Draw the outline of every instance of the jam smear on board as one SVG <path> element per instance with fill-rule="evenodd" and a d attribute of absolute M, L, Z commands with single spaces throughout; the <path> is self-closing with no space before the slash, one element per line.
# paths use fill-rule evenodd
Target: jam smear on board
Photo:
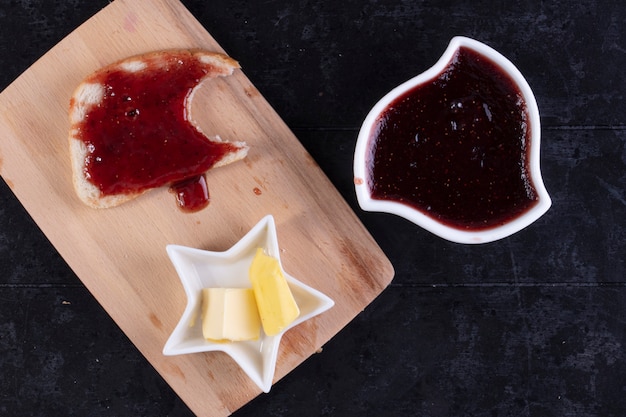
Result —
<path fill-rule="evenodd" d="M 237 149 L 233 144 L 208 141 L 187 118 L 187 101 L 193 88 L 212 70 L 207 64 L 203 64 L 189 54 L 170 55 L 165 63 L 161 58 L 157 63 L 147 60 L 145 69 L 132 73 L 119 69 L 101 73 L 98 78 L 91 80 L 104 86 L 104 97 L 99 105 L 93 107 L 79 129 L 79 137 L 84 141 L 88 151 L 84 168 L 88 180 L 98 187 L 103 195 L 136 193 L 152 188 L 171 185 L 176 189 L 178 183 L 201 176 L 226 154 Z M 193 187 L 185 192 L 186 205 L 188 211 L 193 211 L 190 207 L 201 207 L 196 201 L 203 198 L 201 188 Z"/>
<path fill-rule="evenodd" d="M 210 201 L 210 197 L 205 175 L 203 174 L 174 183 L 170 187 L 170 192 L 175 194 L 178 207 L 185 212 L 196 212 L 208 206 Z"/>
<path fill-rule="evenodd" d="M 370 152 L 366 161 L 370 175 L 368 183 L 373 199 L 397 201 L 410 206 L 446 225 L 464 230 L 480 230 L 498 226 L 521 215 L 537 203 L 538 197 L 529 172 L 530 129 L 526 105 L 515 82 L 489 59 L 470 49 L 461 46 L 443 72 L 429 82 L 417 86 L 396 99 L 383 111 L 372 129 L 369 142 Z"/>

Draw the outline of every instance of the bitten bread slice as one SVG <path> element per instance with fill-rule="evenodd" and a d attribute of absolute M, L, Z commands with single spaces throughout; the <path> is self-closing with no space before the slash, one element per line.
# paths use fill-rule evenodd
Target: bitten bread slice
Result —
<path fill-rule="evenodd" d="M 112 87 L 104 81 L 113 73 L 132 81 L 134 77 L 141 77 L 145 80 L 151 71 L 163 73 L 178 70 L 176 63 L 191 62 L 202 70 L 202 76 L 193 79 L 192 87 L 188 92 L 181 109 L 189 116 L 194 93 L 205 81 L 215 77 L 231 75 L 239 66 L 235 60 L 222 54 L 196 50 L 166 50 L 130 57 L 102 68 L 85 78 L 76 89 L 70 101 L 69 116 L 70 125 L 69 144 L 74 188 L 81 201 L 94 208 L 104 208 L 113 207 L 133 199 L 155 187 L 151 186 L 145 189 L 120 192 L 105 192 L 91 180 L 88 165 L 93 163 L 94 146 L 84 137 L 88 122 L 92 122 L 107 96 L 114 96 L 115 92 L 111 91 Z M 245 142 L 225 142 L 219 136 L 207 137 L 191 119 L 184 119 L 209 142 L 228 144 L 228 151 L 218 157 L 208 169 L 225 165 L 242 159 L 247 155 L 248 147 Z M 119 136 L 120 146 L 127 141 L 132 141 L 133 137 Z M 158 123 L 168 117 L 164 113 L 163 118 L 156 118 Z M 94 122 L 88 126 L 94 132 Z M 137 110 L 138 117 L 143 117 Z M 107 123 L 114 123 L 110 119 Z"/>

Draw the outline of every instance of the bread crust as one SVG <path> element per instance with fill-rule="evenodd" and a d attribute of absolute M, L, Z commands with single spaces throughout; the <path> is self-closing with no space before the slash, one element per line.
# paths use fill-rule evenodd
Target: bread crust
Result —
<path fill-rule="evenodd" d="M 193 88 L 186 102 L 187 114 L 189 114 L 194 92 L 207 80 L 214 77 L 231 75 L 235 69 L 240 68 L 238 62 L 227 55 L 200 50 L 191 50 L 173 49 L 152 52 L 133 56 L 123 59 L 101 68 L 86 77 L 76 88 L 70 100 L 69 113 L 70 128 L 68 137 L 72 171 L 72 180 L 75 191 L 80 200 L 87 205 L 94 208 L 107 208 L 114 207 L 136 198 L 150 190 L 120 194 L 104 195 L 97 186 L 90 181 L 85 162 L 89 152 L 85 143 L 80 137 L 80 125 L 88 116 L 90 111 L 101 102 L 104 96 L 104 86 L 98 81 L 107 72 L 120 70 L 131 73 L 149 70 L 155 66 L 161 65 L 174 55 L 178 56 L 182 54 L 196 60 L 207 68 L 207 73 Z M 211 167 L 213 168 L 226 165 L 245 158 L 249 149 L 246 143 L 241 141 L 229 142 L 236 149 L 226 154 Z M 188 120 L 208 141 L 219 142 L 224 142 L 219 136 L 209 137 L 201 131 L 193 120 Z"/>

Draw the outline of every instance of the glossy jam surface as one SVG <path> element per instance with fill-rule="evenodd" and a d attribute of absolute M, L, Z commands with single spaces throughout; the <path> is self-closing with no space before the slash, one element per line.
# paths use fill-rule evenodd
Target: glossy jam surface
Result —
<path fill-rule="evenodd" d="M 101 72 L 97 79 L 90 80 L 105 85 L 105 94 L 101 104 L 93 108 L 79 128 L 79 136 L 85 143 L 88 150 L 84 168 L 88 179 L 106 195 L 140 192 L 144 190 L 171 184 L 201 175 L 213 166 L 216 161 L 235 148 L 231 144 L 208 141 L 187 119 L 186 106 L 191 91 L 210 71 L 206 64 L 202 64 L 190 55 L 181 54 L 180 56 L 172 55 L 165 64 L 154 65 L 149 61 L 145 69 L 134 73 L 118 70 Z"/>
<path fill-rule="evenodd" d="M 372 130 L 369 142 L 370 153 L 366 158 L 369 175 L 368 185 L 374 199 L 396 201 L 410 206 L 446 225 L 465 230 L 479 230 L 498 226 L 522 214 L 537 203 L 538 197 L 529 174 L 529 153 L 530 129 L 527 122 L 528 114 L 521 94 L 514 81 L 489 59 L 468 48 L 461 47 L 442 73 L 432 80 L 416 87 L 397 98 L 381 113 Z"/>
<path fill-rule="evenodd" d="M 196 212 L 208 206 L 210 201 L 210 197 L 205 175 L 203 174 L 176 182 L 170 186 L 170 191 L 175 194 L 178 207 L 185 212 Z"/>

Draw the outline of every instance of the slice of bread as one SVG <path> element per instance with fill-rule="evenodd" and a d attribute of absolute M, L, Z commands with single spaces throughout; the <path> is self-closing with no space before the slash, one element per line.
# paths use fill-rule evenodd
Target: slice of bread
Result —
<path fill-rule="evenodd" d="M 100 106 L 107 91 L 102 81 L 111 71 L 122 71 L 129 74 L 141 74 L 166 65 L 173 57 L 196 60 L 202 67 L 204 74 L 197 82 L 185 99 L 186 115 L 190 114 L 193 95 L 203 82 L 215 77 L 231 75 L 235 69 L 239 68 L 239 64 L 231 58 L 222 54 L 196 50 L 166 50 L 130 57 L 102 68 L 85 78 L 79 85 L 71 97 L 69 112 L 70 129 L 69 136 L 69 150 L 71 161 L 74 188 L 80 200 L 89 206 L 96 208 L 107 208 L 116 206 L 133 199 L 150 189 L 119 193 L 103 193 L 101 189 L 91 181 L 87 165 L 87 159 L 91 151 L 81 134 L 81 127 L 92 111 Z M 229 151 L 216 161 L 210 168 L 222 166 L 242 159 L 247 155 L 248 147 L 245 142 L 228 142 L 231 146 Z M 186 120 L 205 137 L 207 141 L 224 142 L 219 136 L 209 137 L 202 133 L 196 124 L 191 120 Z M 132 138 L 120 138 L 121 142 Z"/>

